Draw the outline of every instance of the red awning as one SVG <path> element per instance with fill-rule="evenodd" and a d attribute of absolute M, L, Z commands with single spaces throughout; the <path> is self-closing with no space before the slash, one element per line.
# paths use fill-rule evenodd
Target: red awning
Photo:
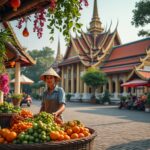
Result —
<path fill-rule="evenodd" d="M 150 83 L 147 81 L 139 79 L 134 79 L 134 80 L 121 84 L 121 86 L 128 87 L 132 87 L 145 86 L 150 86 Z"/>

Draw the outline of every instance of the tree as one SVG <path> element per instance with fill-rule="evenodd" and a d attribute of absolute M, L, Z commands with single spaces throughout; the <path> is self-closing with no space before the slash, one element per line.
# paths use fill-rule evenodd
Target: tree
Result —
<path fill-rule="evenodd" d="M 150 23 L 150 1 L 148 0 L 142 0 L 138 2 L 136 2 L 135 9 L 133 10 L 133 14 L 132 23 L 131 21 L 132 25 L 134 25 L 136 27 L 144 27 Z M 143 30 L 143 29 L 139 31 L 138 36 L 150 36 L 150 30 Z"/>
<path fill-rule="evenodd" d="M 87 85 L 92 87 L 94 91 L 93 96 L 94 100 L 95 98 L 95 92 L 98 87 L 107 83 L 107 78 L 105 74 L 98 69 L 94 68 L 95 67 L 92 67 L 88 68 L 88 69 L 83 75 L 81 78 Z"/>
<path fill-rule="evenodd" d="M 54 51 L 51 49 L 47 47 L 45 47 L 41 50 L 35 50 L 29 51 L 29 54 L 36 60 L 36 64 L 30 67 L 25 67 L 22 71 L 22 73 L 26 75 L 30 78 L 36 82 L 40 81 L 39 80 L 40 75 L 50 67 L 54 60 Z"/>

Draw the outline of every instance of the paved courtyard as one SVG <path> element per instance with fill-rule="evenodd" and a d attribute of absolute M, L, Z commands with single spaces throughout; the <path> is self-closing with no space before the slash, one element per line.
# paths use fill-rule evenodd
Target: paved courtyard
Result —
<path fill-rule="evenodd" d="M 120 110 L 115 106 L 104 106 L 81 103 L 67 103 L 67 109 L 65 110 L 64 117 L 66 121 L 69 120 L 77 119 L 84 123 L 87 126 L 92 128 L 96 130 L 97 134 L 98 134 L 95 140 L 94 149 L 95 150 L 150 150 L 150 113 L 146 113 L 141 111 L 125 110 Z M 32 109 L 32 112 L 37 113 L 39 110 L 40 102 L 38 101 L 34 102 L 30 109 Z"/>

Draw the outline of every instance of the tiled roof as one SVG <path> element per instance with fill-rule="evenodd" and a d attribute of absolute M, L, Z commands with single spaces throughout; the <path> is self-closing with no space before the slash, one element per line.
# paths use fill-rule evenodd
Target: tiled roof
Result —
<path fill-rule="evenodd" d="M 103 68 L 102 70 L 103 72 L 107 73 L 111 73 L 114 72 L 112 73 L 121 72 L 126 72 L 133 69 L 135 67 L 132 65 L 128 65 L 126 66 L 121 66 L 117 67 L 113 66 L 115 67 Z"/>
<path fill-rule="evenodd" d="M 147 38 L 147 39 L 139 41 L 138 41 L 131 43 L 119 46 L 114 48 L 109 59 L 110 60 L 112 60 L 122 58 L 134 56 L 138 55 L 145 54 L 146 50 L 150 45 L 150 38 Z"/>
<path fill-rule="evenodd" d="M 138 71 L 139 74 L 144 78 L 148 80 L 150 79 L 150 72 L 146 71 Z"/>
<path fill-rule="evenodd" d="M 58 67 L 59 66 L 63 66 L 63 65 L 75 63 L 80 61 L 79 57 L 77 56 L 73 57 L 72 57 L 64 60 L 63 62 L 59 63 Z"/>
<path fill-rule="evenodd" d="M 129 70 L 127 69 L 132 70 L 130 69 L 135 67 L 135 66 L 140 64 L 140 58 L 143 58 L 146 54 L 146 50 L 149 46 L 150 48 L 150 38 L 148 38 L 146 39 L 130 43 L 116 47 L 114 47 L 109 55 L 104 62 L 102 66 L 99 67 L 105 72 L 109 72 L 110 73 L 116 71 L 114 72 L 123 71 L 125 68 L 125 71 Z M 121 67 L 124 68 L 124 69 L 119 68 Z M 127 67 L 124 67 L 125 66 Z"/>

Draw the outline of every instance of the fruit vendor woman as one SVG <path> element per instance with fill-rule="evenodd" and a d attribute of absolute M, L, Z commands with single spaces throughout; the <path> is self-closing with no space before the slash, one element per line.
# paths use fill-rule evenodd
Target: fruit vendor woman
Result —
<path fill-rule="evenodd" d="M 43 94 L 42 102 L 40 112 L 43 111 L 47 111 L 45 112 L 53 114 L 55 118 L 61 118 L 62 120 L 62 115 L 61 115 L 62 113 L 65 109 L 65 93 L 63 89 L 63 88 L 57 86 L 57 84 L 61 79 L 59 75 L 55 72 L 53 68 L 50 68 L 50 69 L 43 73 L 40 77 L 40 79 L 44 81 L 47 85 L 47 89 Z"/>

